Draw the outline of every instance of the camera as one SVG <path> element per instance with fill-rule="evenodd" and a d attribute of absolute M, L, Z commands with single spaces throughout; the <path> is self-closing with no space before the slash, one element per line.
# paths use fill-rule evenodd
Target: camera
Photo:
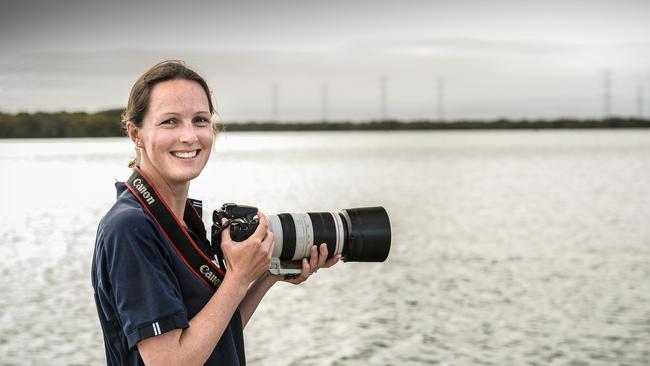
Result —
<path fill-rule="evenodd" d="M 344 262 L 384 262 L 388 256 L 391 243 L 391 229 L 388 214 L 383 207 L 346 208 L 338 212 L 283 213 L 267 215 L 269 229 L 274 235 L 274 246 L 270 271 L 273 275 L 294 275 L 300 273 L 300 261 L 310 256 L 311 246 L 326 243 L 328 250 L 328 259 L 340 253 Z M 219 209 L 213 211 L 212 240 L 213 247 L 220 248 L 222 231 L 229 228 L 231 237 L 234 241 L 243 241 L 253 234 L 259 223 L 257 207 L 226 203 Z M 227 224 L 221 225 L 224 217 L 228 220 Z"/>

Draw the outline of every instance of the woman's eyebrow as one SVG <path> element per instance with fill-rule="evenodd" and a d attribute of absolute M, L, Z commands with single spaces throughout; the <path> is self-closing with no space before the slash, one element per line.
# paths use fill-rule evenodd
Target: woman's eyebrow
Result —
<path fill-rule="evenodd" d="M 159 114 L 162 116 L 170 115 L 177 116 L 175 115 L 179 115 L 182 113 L 169 111 L 170 112 L 163 112 Z M 210 114 L 210 112 L 206 110 L 205 111 L 201 110 L 203 111 L 198 111 L 193 114 L 193 115 L 206 114 Z"/>

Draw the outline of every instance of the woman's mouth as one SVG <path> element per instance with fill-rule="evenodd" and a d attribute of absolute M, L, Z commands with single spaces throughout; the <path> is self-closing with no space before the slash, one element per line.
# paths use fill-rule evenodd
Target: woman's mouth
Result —
<path fill-rule="evenodd" d="M 201 150 L 194 150 L 192 151 L 177 151 L 171 152 L 175 157 L 183 159 L 190 159 L 196 157 L 200 151 Z"/>

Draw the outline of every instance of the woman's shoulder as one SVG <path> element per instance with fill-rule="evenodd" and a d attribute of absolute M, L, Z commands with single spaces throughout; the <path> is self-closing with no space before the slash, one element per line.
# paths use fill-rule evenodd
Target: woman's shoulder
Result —
<path fill-rule="evenodd" d="M 112 237 L 123 238 L 127 236 L 141 235 L 145 232 L 150 232 L 155 235 L 155 226 L 151 217 L 147 215 L 142 207 L 128 190 L 121 190 L 118 182 L 116 185 L 118 189 L 118 196 L 115 203 L 101 220 L 98 229 L 98 238 L 103 237 Z"/>
<path fill-rule="evenodd" d="M 102 225 L 108 228 L 138 227 L 150 221 L 143 209 L 135 204 L 117 202 L 107 213 L 100 222 L 100 226 Z"/>

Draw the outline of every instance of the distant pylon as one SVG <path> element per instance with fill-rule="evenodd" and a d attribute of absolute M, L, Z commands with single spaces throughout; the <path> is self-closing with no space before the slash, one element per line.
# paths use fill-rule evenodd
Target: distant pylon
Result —
<path fill-rule="evenodd" d="M 325 122 L 328 120 L 328 85 L 324 82 L 321 86 L 321 103 L 322 121 Z"/>
<path fill-rule="evenodd" d="M 643 119 L 644 117 L 644 88 L 640 85 L 637 89 L 637 114 L 639 118 Z"/>
<path fill-rule="evenodd" d="M 279 105 L 279 87 L 277 82 L 276 82 L 272 84 L 271 93 L 271 120 L 275 122 L 278 120 L 279 110 L 278 103 Z"/>
<path fill-rule="evenodd" d="M 647 116 L 650 120 L 650 69 L 647 74 L 647 82 L 646 89 L 644 89 L 648 92 L 646 93 L 645 94 L 648 103 L 646 104 L 645 105 L 648 110 Z"/>
<path fill-rule="evenodd" d="M 442 122 L 443 121 L 445 120 L 444 99 L 444 80 L 442 77 L 438 77 L 437 80 L 437 113 L 438 121 Z"/>
<path fill-rule="evenodd" d="M 388 115 L 387 98 L 387 85 L 388 81 L 386 76 L 381 76 L 380 81 L 380 119 L 383 121 L 387 120 Z"/>
<path fill-rule="evenodd" d="M 611 70 L 605 69 L 603 77 L 604 77 L 603 84 L 604 89 L 603 94 L 603 108 L 604 118 L 609 118 L 612 116 L 611 103 Z"/>

